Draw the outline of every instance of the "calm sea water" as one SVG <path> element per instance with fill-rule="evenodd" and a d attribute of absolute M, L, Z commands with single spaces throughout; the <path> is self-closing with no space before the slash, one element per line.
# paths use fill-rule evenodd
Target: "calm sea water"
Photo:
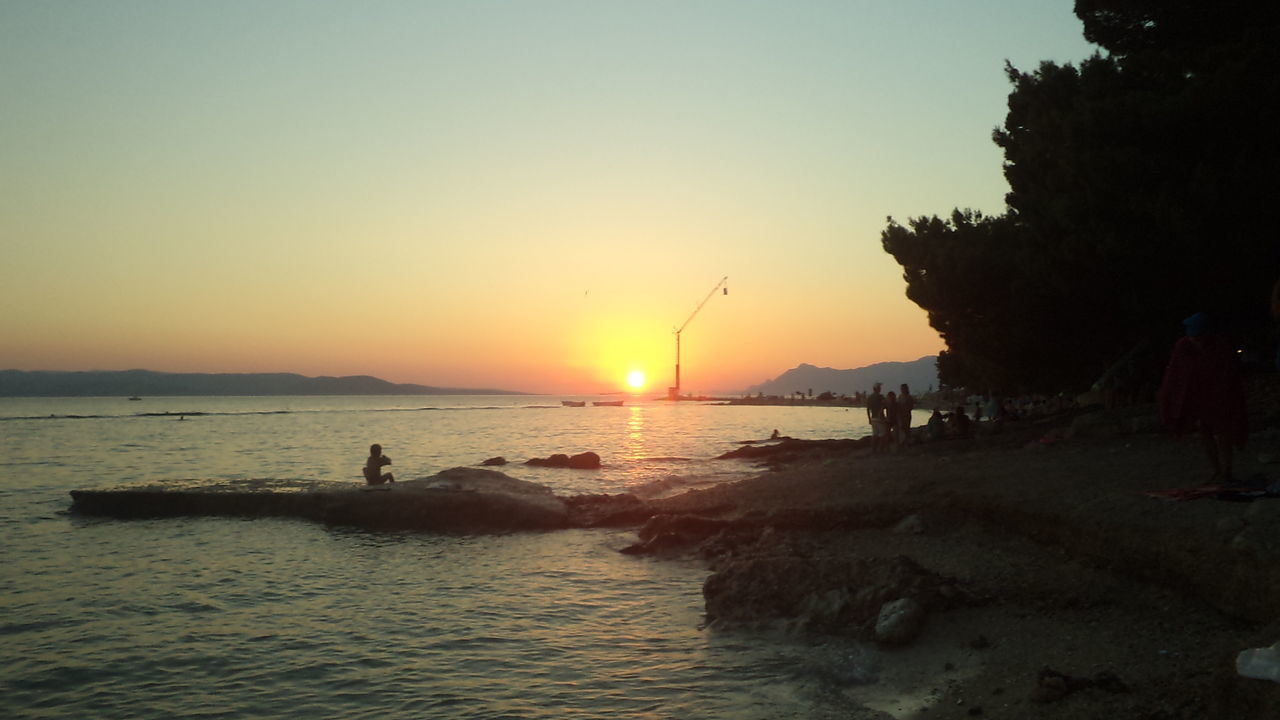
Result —
<path fill-rule="evenodd" d="M 604 460 L 598 472 L 504 467 L 511 476 L 544 483 L 560 494 L 633 491 L 656 494 L 743 477 L 748 466 L 710 458 L 775 429 L 797 438 L 857 437 L 866 433 L 861 410 L 800 407 L 730 407 L 628 400 L 625 407 L 560 408 L 558 397 L 428 397 L 288 398 L 0 399 L 0 716 L 94 718 L 251 717 L 558 718 L 562 717 L 719 718 L 841 717 L 857 707 L 857 691 L 875 674 L 875 654 L 854 644 L 701 630 L 703 568 L 694 564 L 630 557 L 615 552 L 635 539 L 630 532 L 595 530 L 468 536 L 367 532 L 278 519 L 189 518 L 128 521 L 83 518 L 68 514 L 70 489 L 261 480 L 356 484 L 369 443 L 380 441 L 402 480 L 501 455 L 513 461 L 592 450 Z"/>

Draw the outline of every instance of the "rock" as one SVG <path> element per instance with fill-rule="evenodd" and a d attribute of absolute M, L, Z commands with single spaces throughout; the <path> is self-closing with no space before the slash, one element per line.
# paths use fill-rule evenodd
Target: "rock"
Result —
<path fill-rule="evenodd" d="M 573 525 L 579 527 L 612 527 L 640 525 L 653 515 L 653 510 L 649 505 L 630 493 L 612 495 L 580 495 L 567 498 L 563 500 L 568 508 Z"/>
<path fill-rule="evenodd" d="M 901 645 L 911 642 L 918 634 L 923 625 L 926 615 L 925 610 L 920 603 L 911 598 L 901 598 L 882 605 L 875 624 L 875 638 L 878 642 L 894 645 Z"/>
<path fill-rule="evenodd" d="M 552 497 L 552 491 L 544 485 L 511 477 L 499 471 L 464 467 L 457 467 L 442 471 L 433 476 L 411 480 L 399 483 L 398 487 L 405 489 L 425 488 L 434 489 L 442 489 L 523 496 L 539 496 Z"/>
<path fill-rule="evenodd" d="M 720 533 L 730 524 L 725 521 L 696 516 L 676 515 L 653 515 L 638 531 L 639 542 L 627 547 L 621 551 L 626 554 L 651 554 L 682 550 L 704 541 L 710 536 Z"/>
<path fill-rule="evenodd" d="M 780 622 L 798 630 L 813 630 L 874 637 L 874 627 L 885 604 L 908 598 L 923 610 L 956 606 L 962 599 L 944 599 L 938 589 L 954 582 L 922 568 L 907 557 L 853 559 L 839 556 L 818 555 L 776 554 L 726 559 L 704 583 L 703 590 L 707 621 L 720 626 L 755 626 Z M 901 636 L 910 634 L 904 629 Z"/>
<path fill-rule="evenodd" d="M 192 491 L 160 490 L 72 491 L 73 512 L 122 518 L 188 516 L 297 517 L 338 525 L 383 529 L 459 532 L 496 532 L 564 528 L 570 525 L 566 505 L 545 486 L 512 478 L 500 472 L 476 468 L 453 468 L 428 478 L 414 479 L 376 487 L 376 493 L 361 485 L 303 492 L 248 491 L 233 489 Z"/>
<path fill-rule="evenodd" d="M 702 540 L 718 533 L 729 525 L 728 521 L 692 515 L 676 515 L 660 514 L 650 518 L 637 533 L 641 541 L 646 542 L 661 534 L 678 534 Z"/>
<path fill-rule="evenodd" d="M 709 562 L 713 570 L 722 563 L 741 556 L 767 554 L 770 547 L 775 548 L 780 544 L 777 539 L 778 533 L 771 527 L 767 527 L 762 531 L 754 527 L 728 526 L 702 542 L 698 548 L 697 555 Z"/>
<path fill-rule="evenodd" d="M 578 469 L 597 469 L 601 467 L 601 462 L 598 454 L 589 451 L 572 456 L 561 453 L 554 454 L 546 458 L 534 458 L 527 460 L 525 464 L 533 466 Z"/>
<path fill-rule="evenodd" d="M 752 459 L 765 461 L 773 459 L 780 459 L 784 462 L 792 461 L 800 454 L 835 454 L 846 453 L 863 445 L 862 440 L 840 439 L 811 440 L 788 438 L 779 438 L 777 443 L 766 445 L 747 445 L 717 456 L 717 459 Z"/>
<path fill-rule="evenodd" d="M 1095 687 L 1103 691 L 1114 694 L 1129 693 L 1132 689 L 1111 671 L 1100 671 L 1092 678 L 1071 676 L 1057 671 L 1051 668 L 1045 667 L 1038 673 L 1036 686 L 1032 690 L 1030 699 L 1034 702 L 1041 703 L 1055 702 L 1074 692 L 1088 688 Z"/>
<path fill-rule="evenodd" d="M 503 456 L 496 456 L 485 460 L 480 464 L 483 466 L 499 466 L 506 465 L 508 461 Z"/>
<path fill-rule="evenodd" d="M 893 528 L 893 532 L 901 534 L 922 534 L 925 528 L 923 518 L 918 514 L 912 514 L 901 521 Z"/>
<path fill-rule="evenodd" d="M 568 468 L 569 456 L 561 453 L 557 453 L 545 458 L 532 458 L 526 461 L 525 464 L 540 467 L 547 467 Z"/>
<path fill-rule="evenodd" d="M 801 604 L 799 618 L 805 626 L 830 626 L 837 623 L 841 614 L 848 605 L 851 598 L 846 588 L 834 588 L 823 592 L 816 592 L 807 596 Z"/>
<path fill-rule="evenodd" d="M 670 532 L 657 535 L 648 540 L 625 547 L 620 551 L 624 554 L 646 555 L 683 550 L 697 542 L 697 538 L 675 532 Z"/>
<path fill-rule="evenodd" d="M 601 461 L 599 455 L 589 451 L 569 457 L 569 467 L 576 469 L 597 469 L 601 467 Z"/>

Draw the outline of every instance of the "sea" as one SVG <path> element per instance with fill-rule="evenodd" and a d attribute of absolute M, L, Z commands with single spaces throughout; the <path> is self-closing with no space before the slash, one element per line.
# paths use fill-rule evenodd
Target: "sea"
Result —
<path fill-rule="evenodd" d="M 370 443 L 381 443 L 398 480 L 422 477 L 499 456 L 511 461 L 502 472 L 546 485 L 559 495 L 631 492 L 651 498 L 757 474 L 743 462 L 714 457 L 772 433 L 808 439 L 862 437 L 868 432 L 862 409 L 659 401 L 627 396 L 622 406 L 592 406 L 618 397 L 483 396 L 0 398 L 0 716 L 15 718 L 796 718 L 848 717 L 863 710 L 884 659 L 874 649 L 846 640 L 705 628 L 701 587 L 709 571 L 698 562 L 629 556 L 617 551 L 636 540 L 631 530 L 601 529 L 466 535 L 358 530 L 293 519 L 187 518 L 119 520 L 71 514 L 69 490 L 148 486 L 314 487 L 358 484 Z M 586 451 L 602 456 L 600 470 L 539 469 L 522 463 L 529 458 Z M 586 407 L 564 407 L 563 399 L 586 400 Z"/>

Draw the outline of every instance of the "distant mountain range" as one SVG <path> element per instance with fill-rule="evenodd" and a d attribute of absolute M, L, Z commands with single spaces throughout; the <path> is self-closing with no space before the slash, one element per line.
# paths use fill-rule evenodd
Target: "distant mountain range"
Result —
<path fill-rule="evenodd" d="M 745 393 L 786 396 L 797 392 L 808 393 L 811 389 L 815 396 L 825 392 L 831 392 L 837 395 L 852 395 L 858 392 L 869 392 L 876 381 L 882 383 L 884 392 L 896 391 L 901 383 L 908 383 L 913 394 L 920 394 L 939 387 L 937 368 L 937 355 L 931 355 L 909 362 L 883 362 L 856 369 L 844 369 L 822 368 L 807 364 L 802 364 L 785 372 L 777 378 L 748 388 Z"/>
<path fill-rule="evenodd" d="M 217 374 L 156 372 L 146 370 L 73 372 L 0 370 L 0 397 L 122 396 L 233 396 L 288 395 L 402 395 L 523 394 L 518 392 L 492 389 L 445 388 L 413 384 L 396 384 L 372 376 L 312 377 L 286 373 Z"/>

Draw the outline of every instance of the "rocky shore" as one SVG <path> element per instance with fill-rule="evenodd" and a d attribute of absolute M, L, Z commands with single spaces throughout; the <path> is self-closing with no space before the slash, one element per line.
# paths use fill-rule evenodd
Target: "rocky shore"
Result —
<path fill-rule="evenodd" d="M 875 688 L 849 690 L 875 709 L 870 717 L 953 718 L 1275 718 L 1280 711 L 1280 684 L 1238 676 L 1234 662 L 1239 651 L 1280 641 L 1280 498 L 1205 492 L 1196 499 L 1174 500 L 1147 493 L 1206 485 L 1210 475 L 1196 440 L 1178 441 L 1155 431 L 1152 407 L 1076 414 L 1017 425 L 970 440 L 915 446 L 892 455 L 872 456 L 864 449 L 813 445 L 811 458 L 797 448 L 779 450 L 792 458 L 757 478 L 658 501 L 632 552 L 698 555 L 712 570 L 703 588 L 710 625 L 766 625 L 798 632 L 838 633 L 876 642 L 896 659 L 878 687 L 920 687 L 922 695 L 877 698 Z M 1280 433 L 1263 429 L 1237 459 L 1237 475 L 1260 484 L 1280 478 Z"/>
<path fill-rule="evenodd" d="M 74 493 L 77 511 L 126 517 L 150 514 L 278 514 L 360 526 L 468 531 L 604 526 L 637 528 L 636 542 L 623 552 L 661 557 L 699 557 L 710 570 L 703 589 L 709 628 L 755 627 L 857 638 L 879 645 L 888 659 L 873 683 L 852 683 L 845 691 L 868 708 L 865 718 L 1256 719 L 1280 717 L 1280 683 L 1239 676 L 1235 663 L 1238 652 L 1280 641 L 1280 498 L 1202 490 L 1211 475 L 1196 440 L 1177 441 L 1155 428 L 1152 406 L 1115 411 L 1096 410 L 983 428 L 974 439 L 918 444 L 887 455 L 872 455 L 865 442 L 792 440 L 746 445 L 732 455 L 756 460 L 763 472 L 751 479 L 649 502 L 628 495 L 557 498 L 543 488 L 482 468 L 460 468 L 384 491 L 347 489 L 263 494 L 126 496 L 120 493 Z M 1280 422 L 1255 406 L 1249 449 L 1237 455 L 1236 474 L 1260 487 L 1280 478 Z M 1201 487 L 1178 501 L 1160 491 Z"/>

